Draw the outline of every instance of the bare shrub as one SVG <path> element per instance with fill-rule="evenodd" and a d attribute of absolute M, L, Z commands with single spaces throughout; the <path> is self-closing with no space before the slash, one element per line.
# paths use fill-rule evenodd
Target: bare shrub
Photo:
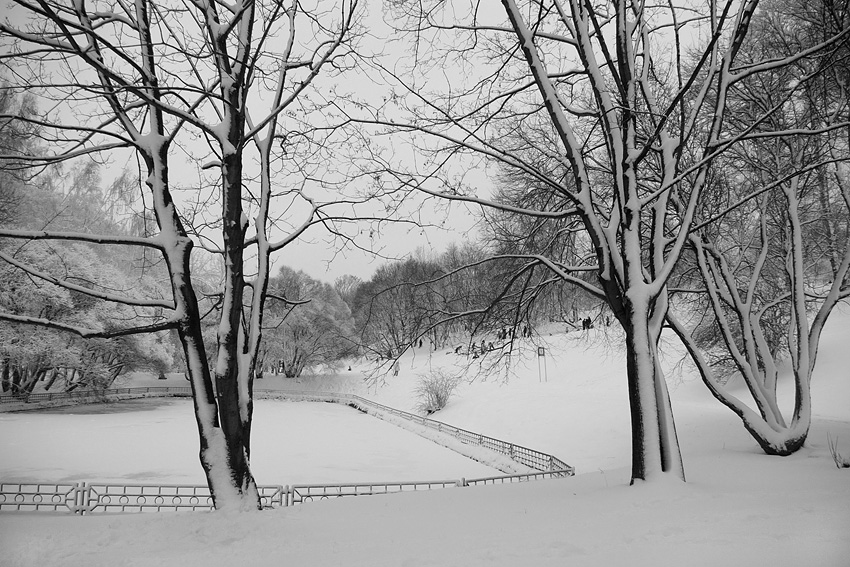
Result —
<path fill-rule="evenodd" d="M 444 408 L 457 387 L 459 383 L 459 378 L 443 370 L 435 369 L 428 374 L 420 376 L 420 381 L 415 391 L 416 397 L 419 401 L 417 405 L 417 410 L 429 415 Z"/>
<path fill-rule="evenodd" d="M 827 433 L 827 438 L 829 450 L 835 464 L 837 468 L 841 469 L 844 468 L 850 468 L 850 458 L 845 457 L 839 452 L 837 444 L 837 438 L 833 440 L 831 436 Z"/>

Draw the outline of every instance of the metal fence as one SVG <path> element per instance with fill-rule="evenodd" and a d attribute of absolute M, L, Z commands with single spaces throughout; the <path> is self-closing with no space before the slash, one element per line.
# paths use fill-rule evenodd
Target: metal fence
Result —
<path fill-rule="evenodd" d="M 198 485 L 128 485 L 109 483 L 76 482 L 72 483 L 0 483 L 0 511 L 39 511 L 70 512 L 82 515 L 97 513 L 213 510 L 213 503 L 208 486 Z M 573 474 L 572 469 L 470 479 L 418 481 L 355 483 L 325 485 L 319 484 L 293 485 L 289 486 L 269 485 L 258 487 L 263 508 L 285 507 L 310 502 L 342 497 L 361 496 L 464 487 L 481 485 L 525 482 L 550 478 L 564 478 Z"/>
<path fill-rule="evenodd" d="M 287 506 L 324 499 L 494 484 L 510 483 L 573 476 L 574 468 L 551 455 L 387 406 L 356 395 L 321 392 L 254 390 L 255 398 L 265 398 L 342 403 L 380 418 L 384 414 L 396 416 L 451 436 L 466 444 L 485 447 L 540 472 L 454 480 L 356 483 L 326 485 L 314 484 L 284 486 L 272 485 L 258 487 L 263 507 Z M 214 507 L 208 486 L 195 485 L 129 485 L 106 483 L 75 482 L 71 483 L 0 483 L 0 511 L 69 511 L 79 514 L 107 512 L 182 511 L 209 510 Z M 191 387 L 159 387 L 119 388 L 107 390 L 106 396 L 191 396 Z M 12 401 L 38 402 L 68 399 L 82 400 L 87 398 L 102 399 L 103 393 L 75 392 L 29 394 L 25 399 L 15 395 L 0 395 L 0 403 Z"/>
<path fill-rule="evenodd" d="M 97 483 L 77 482 L 73 483 L 0 483 L 0 511 L 70 511 L 81 515 L 99 512 L 189 511 L 213 509 L 213 502 L 208 485 L 126 485 L 114 483 Z M 264 508 L 287 505 L 286 488 L 282 486 L 259 486 L 258 490 Z"/>
<path fill-rule="evenodd" d="M 288 505 L 292 505 L 326 499 L 353 496 L 361 496 L 416 491 L 423 491 L 460 486 L 460 480 L 441 480 L 437 481 L 411 481 L 401 482 L 397 481 L 387 482 L 340 484 L 336 485 L 291 485 L 287 493 Z"/>
<path fill-rule="evenodd" d="M 148 395 L 165 397 L 169 396 L 182 397 L 191 396 L 191 387 L 166 387 L 142 387 L 112 388 L 100 391 L 86 390 L 75 390 L 68 392 L 9 393 L 0 394 L 0 403 L 13 403 L 17 402 L 30 403 L 69 400 L 78 400 L 78 401 L 107 399 L 126 395 L 131 396 L 143 396 Z"/>
<path fill-rule="evenodd" d="M 390 407 L 356 395 L 324 392 L 294 391 L 259 389 L 253 391 L 256 398 L 280 398 L 304 401 L 320 401 L 342 403 L 368 413 L 385 414 L 393 415 L 451 436 L 466 444 L 484 447 L 506 456 L 515 461 L 535 470 L 542 471 L 572 469 L 569 465 L 552 455 L 512 443 L 473 432 L 408 412 Z M 103 393 L 86 392 L 48 393 L 38 393 L 23 397 L 12 395 L 0 395 L 0 403 L 15 401 L 37 402 L 67 399 L 101 398 L 105 396 L 173 396 L 178 397 L 191 396 L 191 387 L 170 387 L 157 387 L 121 388 L 110 389 Z"/>
<path fill-rule="evenodd" d="M 346 404 L 368 413 L 372 410 L 378 412 L 378 417 L 383 413 L 396 416 L 448 435 L 466 444 L 484 447 L 506 456 L 519 463 L 539 471 L 562 470 L 573 468 L 555 456 L 519 445 L 456 427 L 442 422 L 390 407 L 356 395 L 331 393 L 263 390 L 255 391 L 263 396 L 275 397 L 305 401 L 326 401 Z"/>

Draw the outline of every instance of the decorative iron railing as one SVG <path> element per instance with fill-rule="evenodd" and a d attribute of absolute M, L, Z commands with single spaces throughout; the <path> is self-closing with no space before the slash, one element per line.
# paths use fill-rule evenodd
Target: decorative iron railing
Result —
<path fill-rule="evenodd" d="M 100 512 L 186 511 L 213 510 L 213 502 L 208 485 L 126 485 L 114 483 L 97 483 L 77 482 L 73 483 L 0 483 L 0 511 L 69 511 L 80 514 Z M 259 490 L 263 507 L 268 508 L 287 505 L 286 490 L 283 486 L 260 486 Z"/>
<path fill-rule="evenodd" d="M 213 503 L 208 486 L 198 485 L 155 485 L 75 482 L 71 483 L 0 483 L 0 512 L 17 511 L 67 511 L 82 515 L 96 513 L 182 511 L 213 510 Z M 573 470 L 562 470 L 469 479 L 418 481 L 355 483 L 325 485 L 313 484 L 284 486 L 268 485 L 258 487 L 263 508 L 281 507 L 334 498 L 383 494 L 519 482 L 572 476 Z"/>

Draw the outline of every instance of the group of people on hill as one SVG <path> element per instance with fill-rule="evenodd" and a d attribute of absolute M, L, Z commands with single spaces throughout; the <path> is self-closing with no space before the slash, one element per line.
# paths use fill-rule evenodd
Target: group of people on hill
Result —
<path fill-rule="evenodd" d="M 515 328 L 511 327 L 506 328 L 504 327 L 497 331 L 497 339 L 501 341 L 507 340 L 508 338 L 513 339 L 516 333 Z M 524 325 L 521 329 L 521 338 L 530 338 L 532 334 L 531 329 L 528 325 Z"/>
<path fill-rule="evenodd" d="M 591 318 L 589 317 L 585 317 L 587 318 L 582 319 L 582 330 L 588 330 L 593 328 L 593 322 Z"/>

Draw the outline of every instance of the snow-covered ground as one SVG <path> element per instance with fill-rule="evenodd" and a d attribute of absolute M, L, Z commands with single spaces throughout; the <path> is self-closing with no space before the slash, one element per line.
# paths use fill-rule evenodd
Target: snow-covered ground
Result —
<path fill-rule="evenodd" d="M 447 408 L 435 416 L 442 421 L 552 453 L 578 468 L 576 478 L 329 501 L 258 513 L 216 513 L 120 515 L 79 517 L 45 513 L 0 515 L 0 565 L 178 565 L 182 567 L 227 565 L 374 566 L 578 565 L 801 566 L 850 566 L 850 470 L 835 468 L 826 445 L 829 433 L 846 457 L 850 454 L 850 314 L 846 308 L 829 320 L 812 386 L 815 417 L 807 446 L 789 458 L 764 456 L 731 412 L 718 404 L 688 369 L 669 377 L 688 481 L 629 487 L 629 424 L 622 354 L 599 336 L 610 330 L 539 336 L 525 345 L 528 356 L 519 361 L 508 383 L 491 375 L 462 386 Z M 449 366 L 459 359 L 442 351 L 430 357 L 420 349 L 402 362 L 400 374 L 381 389 L 364 387 L 357 368 L 337 375 L 290 380 L 269 377 L 258 388 L 343 390 L 362 394 L 402 409 L 411 409 L 417 377 L 431 366 Z M 534 347 L 545 346 L 548 381 L 540 382 Z M 260 412 L 254 435 L 283 436 L 283 431 L 270 432 Z M 306 464 L 303 473 L 312 482 L 324 464 Z M 254 469 L 260 471 L 264 457 L 258 444 L 254 450 Z M 94 459 L 87 470 L 109 470 Z M 339 453 L 331 451 L 325 459 L 338 462 Z M 303 424 L 292 422 L 285 427 L 303 431 Z M 195 434 L 190 415 L 184 428 Z M 73 442 L 85 450 L 85 438 Z M 343 458 L 355 458 L 350 447 Z M 285 404 L 292 411 L 301 404 Z"/>
<path fill-rule="evenodd" d="M 205 478 L 198 461 L 198 437 L 190 399 L 166 400 L 146 399 L 103 405 L 80 406 L 45 412 L 0 413 L 0 477 L 8 482 L 40 481 L 45 482 L 93 481 L 99 482 L 205 484 Z M 499 472 L 397 427 L 342 405 L 325 403 L 295 403 L 259 399 L 255 404 L 252 470 L 260 484 L 293 484 L 432 479 L 491 476 Z"/>

